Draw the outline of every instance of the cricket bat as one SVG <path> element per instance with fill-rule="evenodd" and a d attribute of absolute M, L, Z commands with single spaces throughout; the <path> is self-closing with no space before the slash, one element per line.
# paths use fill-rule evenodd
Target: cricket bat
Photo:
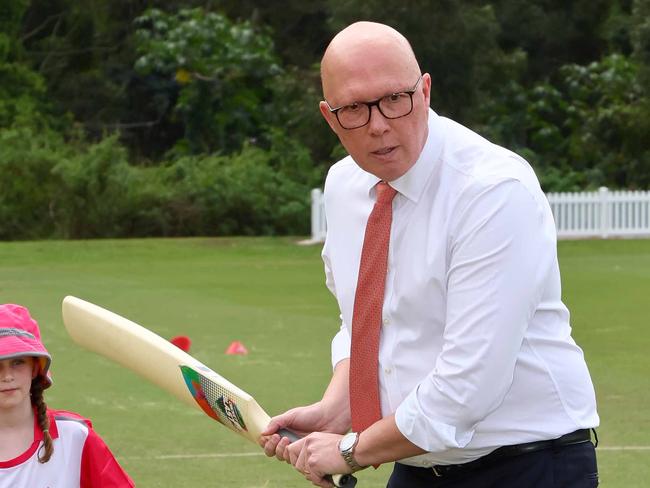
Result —
<path fill-rule="evenodd" d="M 79 345 L 129 369 L 191 406 L 200 410 L 232 431 L 256 444 L 261 433 L 271 419 L 253 397 L 182 350 L 153 332 L 123 317 L 84 300 L 68 295 L 62 302 L 63 322 L 70 337 Z M 331 480 L 336 487 L 353 488 L 356 484 L 356 478 L 351 475 L 332 475 Z M 282 429 L 279 434 L 288 437 L 293 441 L 299 438 L 292 432 Z"/>

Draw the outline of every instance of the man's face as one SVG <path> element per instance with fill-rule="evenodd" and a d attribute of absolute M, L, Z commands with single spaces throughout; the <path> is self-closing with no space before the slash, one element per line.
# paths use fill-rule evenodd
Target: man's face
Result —
<path fill-rule="evenodd" d="M 326 102 L 320 102 L 320 111 L 345 148 L 361 168 L 385 181 L 393 181 L 406 173 L 417 160 L 425 143 L 428 132 L 428 113 L 431 79 L 425 72 L 413 96 L 413 110 L 409 115 L 395 119 L 387 119 L 379 111 L 377 107 L 372 107 L 370 120 L 367 125 L 354 129 L 343 129 L 334 114 L 330 112 Z M 324 83 L 327 87 L 326 100 L 332 108 L 356 102 L 372 101 L 393 93 L 411 90 L 418 80 L 418 74 L 410 70 L 404 68 L 402 64 L 389 61 L 385 63 L 368 63 L 355 65 L 351 62 L 338 72 L 330 70 Z"/>

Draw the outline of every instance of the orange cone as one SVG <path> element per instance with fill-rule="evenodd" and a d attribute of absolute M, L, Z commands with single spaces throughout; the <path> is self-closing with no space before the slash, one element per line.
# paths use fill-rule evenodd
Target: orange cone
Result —
<path fill-rule="evenodd" d="M 182 350 L 186 352 L 188 352 L 190 348 L 191 344 L 191 339 L 187 336 L 176 336 L 172 338 L 171 337 L 170 342 Z"/>
<path fill-rule="evenodd" d="M 233 341 L 228 347 L 225 352 L 225 354 L 230 355 L 247 355 L 248 351 L 246 347 L 239 341 Z"/>

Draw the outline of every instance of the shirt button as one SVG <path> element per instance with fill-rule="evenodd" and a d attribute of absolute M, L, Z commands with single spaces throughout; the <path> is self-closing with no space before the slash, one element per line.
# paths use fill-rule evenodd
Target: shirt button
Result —
<path fill-rule="evenodd" d="M 390 323 L 390 319 L 388 318 L 384 318 L 383 320 L 383 324 L 385 325 L 389 325 Z"/>
<path fill-rule="evenodd" d="M 388 367 L 384 369 L 384 372 L 387 374 L 391 374 L 392 370 L 392 369 Z"/>

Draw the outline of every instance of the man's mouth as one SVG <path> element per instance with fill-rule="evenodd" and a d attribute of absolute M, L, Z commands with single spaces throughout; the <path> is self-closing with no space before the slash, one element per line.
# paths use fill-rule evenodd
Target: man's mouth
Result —
<path fill-rule="evenodd" d="M 379 149 L 372 152 L 374 155 L 383 156 L 387 155 L 393 152 L 396 148 L 396 146 L 391 146 L 387 147 L 384 147 Z"/>

